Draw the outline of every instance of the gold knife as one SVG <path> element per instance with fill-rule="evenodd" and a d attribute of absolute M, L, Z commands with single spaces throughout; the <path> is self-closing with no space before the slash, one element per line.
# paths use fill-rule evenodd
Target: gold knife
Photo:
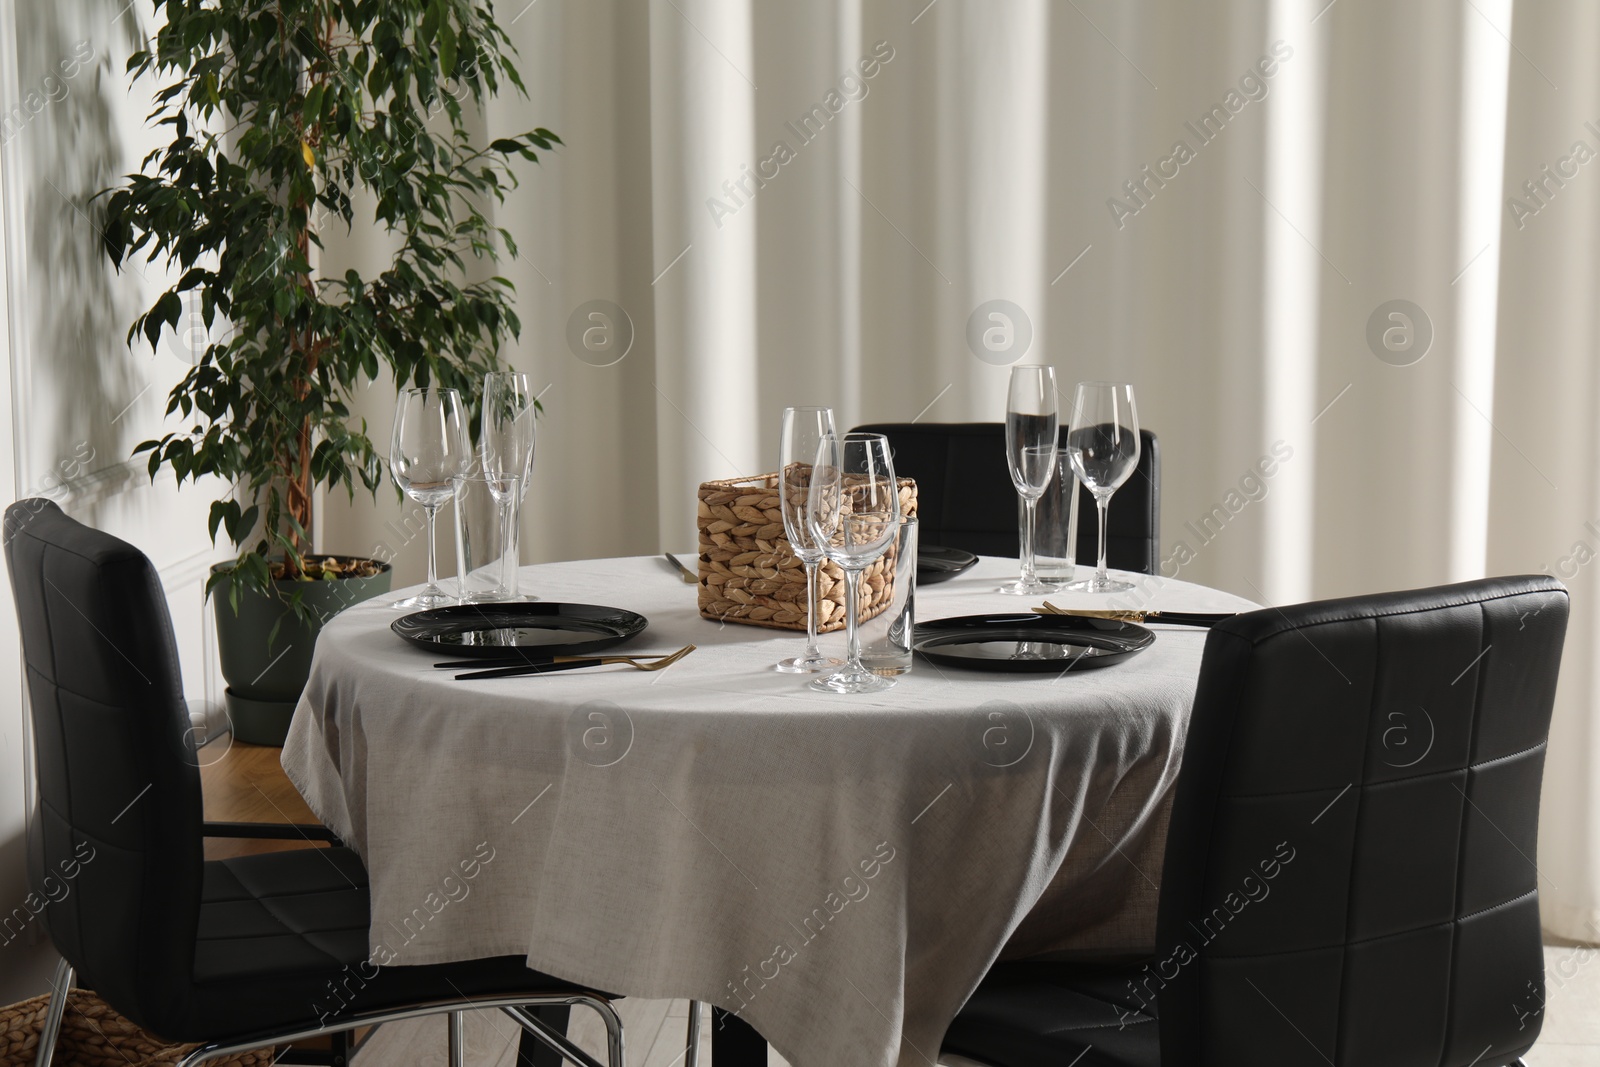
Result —
<path fill-rule="evenodd" d="M 699 577 L 696 571 L 688 567 L 674 554 L 668 552 L 663 554 L 666 560 L 678 570 L 682 581 L 686 584 L 699 585 Z"/>

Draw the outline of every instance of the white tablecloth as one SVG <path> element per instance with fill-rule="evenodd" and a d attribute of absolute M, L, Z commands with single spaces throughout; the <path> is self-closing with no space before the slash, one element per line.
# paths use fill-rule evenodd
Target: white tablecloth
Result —
<path fill-rule="evenodd" d="M 533 968 L 606 990 L 647 997 L 700 999 L 738 1012 L 796 1067 L 934 1064 L 945 1027 L 997 956 L 1088 948 L 1150 948 L 1168 789 L 1175 775 L 1206 631 L 1162 626 L 1151 649 L 1115 667 L 1053 675 L 998 675 L 934 668 L 922 660 L 887 693 L 850 697 L 809 692 L 805 678 L 772 672 L 772 662 L 799 651 L 803 636 L 699 619 L 694 592 L 657 556 L 525 567 L 521 587 L 546 599 L 615 605 L 645 613 L 651 626 L 625 648 L 664 652 L 692 642 L 699 650 L 663 673 L 614 668 L 491 681 L 457 681 L 388 631 L 396 611 L 373 603 L 343 612 L 323 630 L 282 763 L 314 811 L 363 857 L 371 877 L 373 960 L 398 966 L 523 953 Z M 966 576 L 918 590 L 920 619 L 1023 609 L 1036 602 L 992 592 L 1017 564 L 988 558 Z M 1193 585 L 1144 577 L 1145 591 L 1121 599 L 1168 610 L 1248 610 L 1248 601 Z M 1101 607 L 1106 599 L 1057 594 L 1051 601 Z"/>

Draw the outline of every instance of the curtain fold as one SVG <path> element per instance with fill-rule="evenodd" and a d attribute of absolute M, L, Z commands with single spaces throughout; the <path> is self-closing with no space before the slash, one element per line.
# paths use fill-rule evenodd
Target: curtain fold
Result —
<path fill-rule="evenodd" d="M 687 479 L 692 491 L 659 495 L 659 536 L 664 544 L 691 545 L 695 519 L 693 485 L 705 480 L 759 474 L 756 320 L 756 218 L 759 211 L 753 125 L 754 94 L 751 4 L 745 0 L 677 0 L 651 9 L 650 24 L 654 300 L 656 332 L 655 375 L 657 431 L 655 461 L 658 485 L 679 487 Z"/>
<path fill-rule="evenodd" d="M 1020 326 L 1032 335 L 1022 359 L 1055 364 L 1064 393 L 1080 378 L 1132 380 L 1145 423 L 1163 439 L 1163 572 L 1272 603 L 1438 583 L 1482 574 L 1547 571 L 1570 583 L 1574 608 L 1544 796 L 1540 880 L 1548 928 L 1564 936 L 1600 941 L 1600 804 L 1589 770 L 1598 764 L 1594 559 L 1600 556 L 1600 377 L 1595 358 L 1596 229 L 1600 211 L 1600 81 L 1591 58 L 1600 18 L 1589 4 L 1503 0 L 1392 6 L 1306 0 L 1237 0 L 1207 5 L 955 1 L 770 5 L 747 0 L 517 0 L 500 10 L 521 52 L 531 98 L 496 100 L 486 119 L 493 134 L 545 124 L 565 138 L 497 213 L 523 249 L 505 271 L 516 282 L 524 335 L 505 355 L 546 389 L 535 484 L 523 517 L 527 560 L 651 552 L 691 545 L 697 482 L 773 469 L 782 406 L 831 402 L 841 422 L 998 420 Z M 329 545 L 359 551 L 405 521 L 387 497 L 378 507 L 328 504 Z M 590 315 L 620 308 L 632 337 L 625 355 L 585 348 L 584 330 L 624 325 Z M 416 576 L 422 551 L 414 535 L 396 546 L 402 582 Z M 391 393 L 375 387 L 363 401 L 375 427 L 388 427 Z"/>
<path fill-rule="evenodd" d="M 1600 262 L 1595 238 L 1600 226 L 1600 72 L 1593 62 L 1592 43 L 1600 38 L 1600 12 L 1589 5 L 1561 5 L 1558 12 L 1527 0 L 1517 0 L 1514 13 L 1501 223 L 1492 449 L 1487 557 L 1490 572 L 1543 571 L 1562 579 L 1572 592 L 1572 611 L 1546 764 L 1539 842 L 1541 908 L 1546 929 L 1576 940 L 1600 943 L 1600 798 L 1594 769 L 1600 766 L 1600 677 L 1594 668 L 1600 648 L 1600 611 L 1594 563 L 1600 551 L 1600 364 L 1596 359 Z"/>

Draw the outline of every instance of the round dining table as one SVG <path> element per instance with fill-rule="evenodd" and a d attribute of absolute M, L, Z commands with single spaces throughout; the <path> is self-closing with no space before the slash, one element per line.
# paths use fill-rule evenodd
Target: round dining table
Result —
<path fill-rule="evenodd" d="M 519 587 L 545 601 L 608 605 L 644 614 L 649 627 L 614 650 L 619 655 L 697 649 L 661 672 L 614 666 L 487 680 L 460 680 L 389 629 L 401 613 L 386 599 L 349 608 L 326 624 L 282 755 L 283 767 L 315 813 L 364 860 L 370 879 L 372 962 L 397 967 L 515 954 L 543 973 L 622 995 L 707 1001 L 746 1020 L 796 1067 L 932 1067 L 947 1025 L 996 959 L 1150 952 L 1167 814 L 1207 631 L 1151 621 L 1157 640 L 1138 655 L 1102 668 L 1002 674 L 937 666 L 921 658 L 889 690 L 855 696 L 811 691 L 808 677 L 775 672 L 774 663 L 801 650 L 804 634 L 701 618 L 694 589 L 660 556 L 529 565 Z M 1026 610 L 1044 600 L 999 594 L 1017 561 L 985 557 L 963 575 L 915 590 L 917 620 Z M 1257 606 L 1229 593 L 1155 576 L 1126 574 L 1136 589 L 1118 595 L 1050 594 L 1055 605 L 1197 612 L 1240 612 Z M 842 636 L 827 635 L 824 650 L 842 654 Z"/>

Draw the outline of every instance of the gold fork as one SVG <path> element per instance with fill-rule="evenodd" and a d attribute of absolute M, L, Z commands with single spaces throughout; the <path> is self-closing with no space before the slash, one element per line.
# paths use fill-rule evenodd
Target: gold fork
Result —
<path fill-rule="evenodd" d="M 1159 610 L 1073 609 L 1062 608 L 1046 601 L 1042 607 L 1032 609 L 1034 613 L 1044 616 L 1074 616 L 1135 623 L 1164 623 L 1205 628 L 1220 623 L 1236 614 L 1232 612 L 1218 613 L 1166 612 Z"/>
<path fill-rule="evenodd" d="M 1042 615 L 1075 616 L 1133 622 L 1137 623 L 1142 622 L 1150 615 L 1158 615 L 1160 612 L 1102 609 L 1065 609 L 1046 601 L 1042 607 L 1032 609 L 1034 613 Z"/>
<path fill-rule="evenodd" d="M 655 656 L 616 656 L 594 657 L 558 656 L 543 661 L 469 672 L 455 676 L 456 680 L 469 679 L 488 679 L 547 673 L 604 665 L 626 665 L 641 671 L 659 671 L 671 666 L 696 649 L 696 645 L 690 644 L 672 653 Z"/>

